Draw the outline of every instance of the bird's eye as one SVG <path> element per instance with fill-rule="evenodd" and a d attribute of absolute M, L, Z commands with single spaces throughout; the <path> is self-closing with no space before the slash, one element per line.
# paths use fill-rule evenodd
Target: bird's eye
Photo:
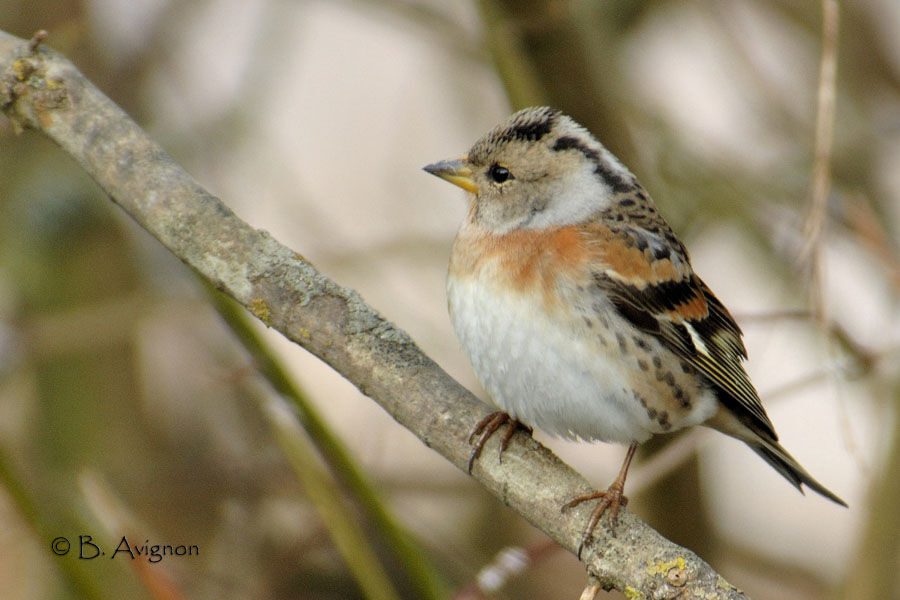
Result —
<path fill-rule="evenodd" d="M 493 164 L 490 168 L 488 172 L 489 177 L 496 183 L 502 183 L 508 180 L 512 177 L 508 169 L 504 167 L 497 164 Z"/>

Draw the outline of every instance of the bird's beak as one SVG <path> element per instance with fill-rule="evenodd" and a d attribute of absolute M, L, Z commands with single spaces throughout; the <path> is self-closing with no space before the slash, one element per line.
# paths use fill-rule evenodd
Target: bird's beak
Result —
<path fill-rule="evenodd" d="M 464 155 L 461 159 L 447 160 L 442 161 L 422 167 L 425 171 L 439 177 L 472 193 L 477 193 L 477 188 L 472 178 L 472 172 L 465 162 L 466 158 Z"/>

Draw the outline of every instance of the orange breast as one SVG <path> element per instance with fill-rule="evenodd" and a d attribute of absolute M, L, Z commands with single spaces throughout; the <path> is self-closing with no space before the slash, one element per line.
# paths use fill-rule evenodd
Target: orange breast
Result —
<path fill-rule="evenodd" d="M 560 305 L 559 292 L 562 287 L 586 284 L 590 280 L 591 266 L 597 253 L 587 242 L 577 227 L 570 227 L 535 230 L 516 230 L 506 234 L 495 234 L 473 228 L 463 229 L 454 244 L 450 268 L 451 277 L 468 277 L 489 278 L 494 284 L 510 291 L 525 294 L 540 293 L 546 310 Z"/>

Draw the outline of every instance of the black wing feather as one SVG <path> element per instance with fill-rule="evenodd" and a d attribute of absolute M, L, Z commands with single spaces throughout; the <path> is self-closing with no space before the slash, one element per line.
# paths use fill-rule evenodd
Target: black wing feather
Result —
<path fill-rule="evenodd" d="M 665 346 L 698 370 L 715 385 L 719 398 L 731 408 L 750 426 L 777 440 L 774 428 L 742 364 L 747 352 L 741 340 L 741 331 L 727 310 L 695 274 L 680 281 L 671 281 L 656 285 L 651 284 L 640 288 L 615 279 L 604 273 L 596 276 L 595 281 L 609 296 L 620 315 L 641 330 L 659 339 Z M 707 304 L 707 316 L 691 320 L 672 318 L 672 309 L 701 294 Z M 701 344 L 697 344 L 689 328 L 698 336 Z"/>

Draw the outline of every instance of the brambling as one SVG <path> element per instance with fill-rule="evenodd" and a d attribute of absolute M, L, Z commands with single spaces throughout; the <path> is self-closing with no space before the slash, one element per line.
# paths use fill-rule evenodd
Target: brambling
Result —
<path fill-rule="evenodd" d="M 470 441 L 476 439 L 469 470 L 489 437 L 508 422 L 501 444 L 501 454 L 517 426 L 537 427 L 554 436 L 630 444 L 619 475 L 608 489 L 575 498 L 564 509 L 592 499 L 600 499 L 584 530 L 582 548 L 607 510 L 614 530 L 618 509 L 626 504 L 624 481 L 637 445 L 654 435 L 703 424 L 744 442 L 802 492 L 802 484 L 842 506 L 846 503 L 814 479 L 777 441 L 776 431 L 741 363 L 746 356 L 741 331 L 727 309 L 693 271 L 686 250 L 632 173 L 585 129 L 557 110 L 536 106 L 518 112 L 478 140 L 462 158 L 430 164 L 423 169 L 468 191 L 468 212 L 452 246 L 447 283 L 448 304 L 452 323 L 481 383 L 499 409 L 477 425 Z"/>

